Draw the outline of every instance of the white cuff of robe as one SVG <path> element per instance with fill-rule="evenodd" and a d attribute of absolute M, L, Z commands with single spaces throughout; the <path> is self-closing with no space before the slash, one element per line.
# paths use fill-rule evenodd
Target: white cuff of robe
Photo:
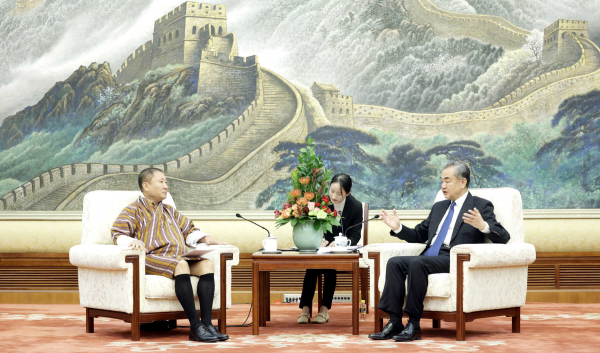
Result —
<path fill-rule="evenodd" d="M 186 237 L 186 244 L 191 247 L 196 247 L 201 239 L 205 237 L 210 235 L 199 230 L 195 230 Z"/>
<path fill-rule="evenodd" d="M 118 246 L 127 247 L 130 243 L 134 241 L 135 239 L 131 237 L 124 235 L 122 235 L 117 238 L 117 244 Z"/>
<path fill-rule="evenodd" d="M 402 224 L 400 224 L 400 227 L 396 230 L 392 230 L 395 232 L 393 233 L 399 234 L 401 232 L 402 228 Z"/>
<path fill-rule="evenodd" d="M 487 222 L 485 222 L 485 227 L 483 231 L 482 229 L 482 233 L 487 234 L 491 233 L 490 228 Z"/>

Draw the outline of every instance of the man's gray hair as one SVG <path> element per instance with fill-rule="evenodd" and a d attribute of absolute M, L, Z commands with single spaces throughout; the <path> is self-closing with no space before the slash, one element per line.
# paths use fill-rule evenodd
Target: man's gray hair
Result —
<path fill-rule="evenodd" d="M 469 187 L 470 179 L 470 169 L 467 164 L 464 163 L 459 161 L 451 160 L 444 165 L 443 170 L 444 170 L 450 167 L 454 167 L 454 174 L 460 181 L 463 177 L 464 178 L 468 181 L 467 182 L 466 186 Z"/>

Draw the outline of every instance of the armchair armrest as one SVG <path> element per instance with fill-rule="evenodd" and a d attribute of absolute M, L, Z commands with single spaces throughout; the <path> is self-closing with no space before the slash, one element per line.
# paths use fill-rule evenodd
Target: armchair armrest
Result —
<path fill-rule="evenodd" d="M 487 244 L 464 244 L 455 246 L 451 250 L 451 258 L 455 258 L 457 254 L 470 254 L 470 260 L 465 263 L 467 268 L 483 268 L 504 267 L 525 266 L 534 262 L 536 258 L 536 253 L 535 248 L 532 244 L 522 243 L 496 244 Z"/>
<path fill-rule="evenodd" d="M 69 252 L 69 258 L 72 265 L 79 267 L 107 270 L 117 270 L 124 271 L 132 266 L 126 262 L 126 256 L 131 255 L 139 255 L 141 261 L 143 262 L 145 258 L 142 250 L 135 250 L 114 245 L 88 244 L 80 244 L 72 247 Z"/>

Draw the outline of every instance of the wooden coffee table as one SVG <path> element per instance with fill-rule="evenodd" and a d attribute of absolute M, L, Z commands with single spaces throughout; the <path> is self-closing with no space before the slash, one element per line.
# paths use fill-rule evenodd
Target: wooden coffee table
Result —
<path fill-rule="evenodd" d="M 352 335 L 358 335 L 359 331 L 359 261 L 360 253 L 344 254 L 301 254 L 298 252 L 284 252 L 281 254 L 264 254 L 257 252 L 252 255 L 253 264 L 252 265 L 252 301 L 253 307 L 252 311 L 253 335 L 259 335 L 259 326 L 266 327 L 267 321 L 270 321 L 270 272 L 281 270 L 331 269 L 339 271 L 347 271 L 352 272 Z"/>

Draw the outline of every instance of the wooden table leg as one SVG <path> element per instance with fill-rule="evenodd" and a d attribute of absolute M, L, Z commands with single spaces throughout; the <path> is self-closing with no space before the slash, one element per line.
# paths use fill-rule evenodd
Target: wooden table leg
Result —
<path fill-rule="evenodd" d="M 259 318 L 260 302 L 259 297 L 260 299 L 260 293 L 258 263 L 253 261 L 252 268 L 252 307 L 253 305 L 252 312 L 252 335 L 259 335 Z"/>
<path fill-rule="evenodd" d="M 365 300 L 366 308 L 366 313 L 369 314 L 369 307 L 370 305 L 369 300 L 368 289 L 367 270 L 369 269 L 364 268 L 360 268 L 360 274 L 361 296 L 361 300 Z"/>
<path fill-rule="evenodd" d="M 266 321 L 270 321 L 270 272 L 265 272 L 265 287 L 266 285 L 265 294 L 265 301 L 266 299 L 265 305 L 266 317 Z"/>
<path fill-rule="evenodd" d="M 259 300 L 261 301 L 260 305 L 259 318 L 259 326 L 264 327 L 266 327 L 266 316 L 267 306 L 266 295 L 267 297 L 265 281 L 266 283 L 266 272 L 262 271 L 259 271 L 259 276 L 260 296 Z"/>
<path fill-rule="evenodd" d="M 357 260 L 353 265 L 352 278 L 352 335 L 359 335 L 359 289 L 358 291 L 359 285 L 359 264 Z"/>

